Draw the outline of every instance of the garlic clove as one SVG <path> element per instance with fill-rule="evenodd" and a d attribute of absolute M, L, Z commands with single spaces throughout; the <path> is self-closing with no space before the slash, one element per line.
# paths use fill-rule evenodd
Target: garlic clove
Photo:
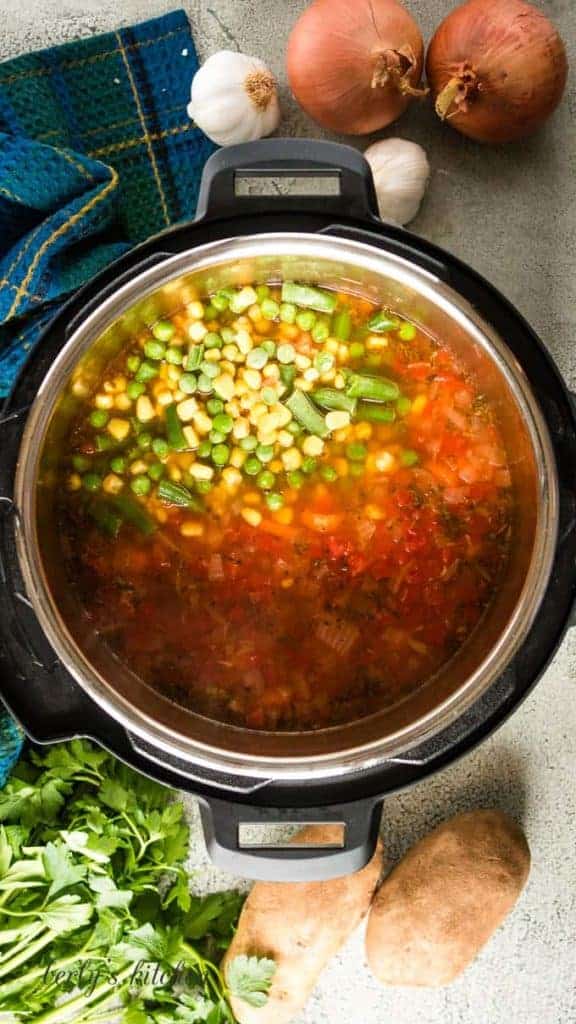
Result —
<path fill-rule="evenodd" d="M 380 216 L 382 220 L 393 221 L 402 225 L 409 223 L 417 215 L 430 175 L 430 167 L 426 153 L 420 145 L 400 138 L 391 138 L 376 142 L 365 151 L 364 155 L 371 168 L 377 196 Z"/>
<path fill-rule="evenodd" d="M 277 128 L 281 118 L 276 81 L 267 66 L 261 60 L 237 52 L 224 50 L 212 55 L 197 72 L 192 82 L 191 100 L 187 108 L 188 115 L 210 139 L 220 145 L 227 145 L 255 140 L 270 134 Z"/>

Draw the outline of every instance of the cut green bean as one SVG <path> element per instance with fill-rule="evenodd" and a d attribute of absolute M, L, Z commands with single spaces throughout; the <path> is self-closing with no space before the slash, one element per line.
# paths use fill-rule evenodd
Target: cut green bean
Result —
<path fill-rule="evenodd" d="M 352 326 L 352 321 L 350 311 L 347 309 L 342 309 L 335 314 L 332 321 L 332 335 L 340 340 L 345 341 L 349 340 Z"/>
<path fill-rule="evenodd" d="M 167 441 L 171 448 L 176 451 L 185 451 L 189 449 L 178 414 L 176 403 L 173 403 L 165 408 Z"/>
<path fill-rule="evenodd" d="M 401 464 L 405 467 L 412 467 L 418 464 L 420 460 L 419 453 L 413 450 L 407 449 L 400 452 L 400 460 Z"/>
<path fill-rule="evenodd" d="M 359 402 L 356 411 L 356 419 L 366 422 L 383 423 L 392 423 L 396 418 L 396 413 L 394 408 L 390 406 L 381 405 L 371 402 Z"/>
<path fill-rule="evenodd" d="M 289 410 L 297 421 L 310 433 L 320 437 L 326 437 L 329 433 L 324 418 L 307 395 L 303 391 L 295 389 L 284 404 Z"/>
<path fill-rule="evenodd" d="M 400 325 L 399 321 L 387 310 L 381 310 L 372 316 L 367 325 L 369 331 L 376 333 L 386 333 L 397 329 Z"/>
<path fill-rule="evenodd" d="M 349 375 L 346 392 L 350 398 L 358 398 L 376 402 L 383 402 L 396 401 L 400 396 L 400 390 L 397 384 L 388 378 L 353 373 Z"/>
<path fill-rule="evenodd" d="M 330 292 L 306 285 L 302 285 L 292 282 L 285 282 L 282 287 L 282 301 L 285 303 L 291 303 L 297 306 L 313 309 L 322 313 L 333 313 L 337 303 L 337 299 L 335 295 Z"/>
<path fill-rule="evenodd" d="M 326 387 L 318 389 L 312 393 L 314 401 L 322 408 L 330 411 L 335 410 L 348 412 L 352 415 L 356 414 L 357 400 L 340 390 Z"/>
<path fill-rule="evenodd" d="M 396 407 L 397 411 L 400 416 L 405 416 L 411 411 L 412 405 L 412 401 L 408 397 L 404 396 L 400 396 L 396 403 Z"/>
<path fill-rule="evenodd" d="M 203 511 L 203 505 L 195 495 L 186 487 L 182 484 L 167 480 L 162 480 L 158 486 L 158 497 L 163 501 L 169 504 L 197 511 Z"/>
<path fill-rule="evenodd" d="M 366 446 L 360 443 L 351 443 L 346 448 L 346 455 L 349 460 L 354 461 L 364 461 L 367 456 L 367 450 Z"/>
<path fill-rule="evenodd" d="M 102 532 L 113 538 L 117 537 L 123 522 L 123 518 L 119 511 L 114 509 L 108 501 L 96 501 L 90 503 L 88 507 L 88 513 L 95 522 Z"/>
<path fill-rule="evenodd" d="M 286 388 L 292 388 L 297 372 L 295 365 L 280 365 L 280 379 Z"/>
<path fill-rule="evenodd" d="M 204 352 L 204 345 L 197 345 L 190 349 L 190 350 L 184 364 L 184 367 L 187 372 L 193 372 L 198 370 L 203 360 Z"/>
<path fill-rule="evenodd" d="M 151 517 L 144 507 L 129 494 L 121 494 L 114 498 L 111 504 L 123 517 L 125 521 L 136 527 L 139 531 L 145 535 L 151 535 L 157 528 L 155 520 Z"/>

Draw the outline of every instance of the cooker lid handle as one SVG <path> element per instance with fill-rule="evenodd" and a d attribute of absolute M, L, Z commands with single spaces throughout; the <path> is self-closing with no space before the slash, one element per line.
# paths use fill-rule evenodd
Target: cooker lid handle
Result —
<path fill-rule="evenodd" d="M 200 801 L 200 810 L 208 853 L 216 866 L 226 872 L 259 880 L 289 882 L 323 881 L 359 871 L 369 862 L 375 851 L 379 832 L 381 813 L 381 798 L 374 798 L 319 808 L 297 808 L 250 806 L 209 797 Z M 262 827 L 300 825 L 341 825 L 341 841 L 330 845 L 298 845 L 285 840 L 273 845 L 268 840 L 260 844 L 253 836 L 243 837 L 244 828 Z"/>
<path fill-rule="evenodd" d="M 308 211 L 363 218 L 377 218 L 377 203 L 371 169 L 361 153 L 348 145 L 311 139 L 274 138 L 226 147 L 213 154 L 205 165 L 201 181 L 196 220 L 213 219 L 234 214 L 257 214 L 276 211 L 300 213 Z M 269 186 L 267 194 L 251 194 L 247 188 L 250 179 L 260 179 L 260 184 Z M 305 181 L 313 179 L 324 188 L 304 192 Z M 278 179 L 285 185 L 280 191 Z M 294 179 L 299 180 L 299 185 L 293 186 Z M 291 185 L 294 189 L 290 191 L 285 187 Z"/>

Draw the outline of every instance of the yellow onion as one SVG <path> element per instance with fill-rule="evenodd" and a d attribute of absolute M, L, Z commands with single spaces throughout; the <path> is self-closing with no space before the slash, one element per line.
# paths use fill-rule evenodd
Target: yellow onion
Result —
<path fill-rule="evenodd" d="M 538 9 L 522 0 L 468 0 L 449 15 L 438 28 L 429 47 L 426 64 L 427 75 L 438 116 L 465 135 L 482 142 L 499 143 L 517 140 L 534 132 L 556 110 L 565 89 L 568 68 L 565 47 L 555 27 Z"/>
<path fill-rule="evenodd" d="M 297 101 L 314 120 L 325 127 L 344 134 L 366 134 L 382 128 L 394 121 L 405 109 L 413 96 L 425 94 L 417 88 L 422 75 L 424 52 L 422 36 L 415 21 L 398 0 L 315 0 L 296 23 L 288 43 L 287 67 L 290 86 Z"/>

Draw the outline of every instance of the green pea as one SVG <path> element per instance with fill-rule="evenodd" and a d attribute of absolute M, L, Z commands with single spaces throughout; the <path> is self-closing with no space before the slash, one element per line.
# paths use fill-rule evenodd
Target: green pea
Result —
<path fill-rule="evenodd" d="M 291 388 L 297 373 L 295 365 L 280 365 L 280 378 L 282 382 L 287 388 Z"/>
<path fill-rule="evenodd" d="M 197 450 L 197 456 L 204 459 L 210 457 L 212 450 L 212 444 L 206 440 L 201 442 Z"/>
<path fill-rule="evenodd" d="M 126 472 L 127 462 L 125 458 L 121 456 L 117 456 L 111 460 L 110 465 L 111 470 L 118 475 L 122 475 Z"/>
<path fill-rule="evenodd" d="M 332 466 L 328 465 L 323 465 L 320 469 L 320 473 L 325 482 L 332 482 L 336 480 L 338 475 L 336 471 Z"/>
<path fill-rule="evenodd" d="M 168 364 L 175 365 L 181 365 L 183 361 L 183 355 L 181 350 L 175 347 L 171 347 L 166 350 L 165 359 Z"/>
<path fill-rule="evenodd" d="M 260 346 L 259 346 L 252 349 L 246 356 L 246 365 L 251 368 L 260 370 L 268 363 L 268 353 Z"/>
<path fill-rule="evenodd" d="M 204 320 L 209 321 L 216 319 L 219 311 L 217 309 L 212 303 L 205 306 L 204 313 Z"/>
<path fill-rule="evenodd" d="M 304 484 L 305 480 L 303 473 L 299 470 L 296 470 L 288 472 L 287 477 L 288 482 L 291 487 L 299 489 Z"/>
<path fill-rule="evenodd" d="M 266 495 L 265 501 L 268 507 L 271 511 L 276 511 L 283 507 L 284 503 L 284 498 L 280 493 L 276 492 L 271 492 Z"/>
<path fill-rule="evenodd" d="M 216 416 L 224 411 L 224 403 L 221 399 L 217 398 L 212 398 L 207 401 L 206 406 L 207 412 L 212 416 Z"/>
<path fill-rule="evenodd" d="M 126 368 L 129 373 L 135 374 L 139 368 L 141 361 L 140 357 L 136 355 L 129 355 L 126 361 Z"/>
<path fill-rule="evenodd" d="M 167 441 L 163 438 L 154 438 L 151 447 L 155 455 L 160 459 L 164 459 L 168 457 L 170 451 L 170 447 Z"/>
<path fill-rule="evenodd" d="M 224 466 L 228 461 L 230 454 L 230 449 L 228 445 L 220 443 L 213 447 L 211 454 L 212 459 L 215 465 L 220 466 Z"/>
<path fill-rule="evenodd" d="M 226 413 L 218 413 L 213 420 L 213 429 L 225 435 L 232 431 L 234 421 L 230 415 Z"/>
<path fill-rule="evenodd" d="M 254 456 L 249 456 L 245 461 L 243 467 L 244 471 L 250 476 L 256 476 L 260 473 L 262 469 L 262 465 L 259 459 Z"/>
<path fill-rule="evenodd" d="M 295 437 L 300 435 L 303 431 L 303 427 L 298 423 L 294 419 L 287 425 L 286 429 Z"/>
<path fill-rule="evenodd" d="M 212 489 L 213 485 L 212 481 L 204 480 L 195 481 L 195 487 L 198 493 L 208 493 Z"/>
<path fill-rule="evenodd" d="M 268 470 L 263 470 L 258 476 L 256 482 L 259 488 L 263 490 L 270 490 L 273 488 L 276 479 L 274 474 Z"/>
<path fill-rule="evenodd" d="M 248 451 L 252 451 L 257 448 L 258 444 L 257 438 L 253 435 L 249 435 L 239 441 L 239 445 L 243 450 Z"/>
<path fill-rule="evenodd" d="M 166 349 L 164 345 L 157 341 L 147 341 L 144 346 L 144 350 L 145 356 L 149 359 L 156 361 L 163 359 Z"/>
<path fill-rule="evenodd" d="M 205 335 L 203 342 L 206 349 L 221 349 L 223 346 L 223 342 L 222 338 L 219 333 L 214 332 L 210 332 Z"/>
<path fill-rule="evenodd" d="M 134 494 L 141 497 L 145 496 L 151 491 L 151 479 L 146 475 L 138 475 L 131 480 L 130 487 Z"/>
<path fill-rule="evenodd" d="M 281 344 L 277 350 L 277 358 L 280 363 L 285 364 L 293 363 L 296 355 L 296 351 L 293 345 L 289 344 Z"/>
<path fill-rule="evenodd" d="M 226 438 L 225 434 L 217 430 L 212 429 L 209 434 L 209 439 L 212 444 L 220 444 L 225 442 Z"/>
<path fill-rule="evenodd" d="M 165 320 L 159 320 L 152 328 L 152 333 L 155 339 L 161 342 L 169 342 L 175 333 L 175 328 L 172 322 Z"/>
<path fill-rule="evenodd" d="M 295 322 L 297 314 L 297 307 L 291 303 L 284 302 L 281 303 L 279 312 L 281 321 L 285 323 L 292 324 Z"/>
<path fill-rule="evenodd" d="M 218 312 L 222 312 L 228 308 L 232 297 L 235 292 L 231 289 L 222 289 L 215 295 L 210 298 L 210 302 Z"/>
<path fill-rule="evenodd" d="M 157 367 L 148 362 L 142 362 L 138 370 L 135 375 L 136 382 L 141 383 L 146 383 L 154 379 L 158 376 L 159 371 Z"/>
<path fill-rule="evenodd" d="M 319 373 L 323 374 L 329 372 L 334 367 L 335 359 L 333 354 L 326 352 L 319 352 L 315 358 L 314 364 Z"/>
<path fill-rule="evenodd" d="M 276 351 L 276 343 L 272 340 L 268 339 L 261 342 L 260 347 L 265 351 L 269 358 L 271 358 L 275 355 Z"/>
<path fill-rule="evenodd" d="M 407 449 L 401 452 L 400 457 L 400 461 L 403 466 L 407 467 L 411 467 L 416 465 L 419 463 L 420 459 L 419 455 L 416 451 Z"/>
<path fill-rule="evenodd" d="M 200 368 L 202 372 L 200 376 L 204 375 L 211 380 L 218 376 L 220 372 L 218 365 L 212 362 L 206 361 L 202 361 Z"/>
<path fill-rule="evenodd" d="M 310 310 L 306 310 L 298 313 L 296 317 L 296 324 L 303 331 L 311 331 L 316 322 L 316 314 Z"/>
<path fill-rule="evenodd" d="M 207 375 L 202 372 L 198 378 L 197 385 L 198 391 L 204 394 L 211 394 L 213 391 L 213 384 L 211 378 Z"/>
<path fill-rule="evenodd" d="M 404 416 L 408 414 L 411 410 L 412 405 L 412 401 L 408 397 L 404 396 L 400 396 L 396 402 L 396 410 L 400 416 Z"/>
<path fill-rule="evenodd" d="M 256 293 L 259 304 L 270 295 L 270 288 L 266 285 L 260 285 L 256 287 Z"/>
<path fill-rule="evenodd" d="M 346 454 L 348 459 L 354 461 L 365 461 L 367 454 L 367 449 L 365 445 L 358 443 L 350 443 L 346 449 Z"/>
<path fill-rule="evenodd" d="M 144 383 L 139 383 L 135 381 L 128 382 L 127 391 L 127 396 L 133 401 L 137 400 L 144 393 L 146 389 Z"/>
<path fill-rule="evenodd" d="M 280 305 L 275 300 L 268 298 L 264 298 L 261 303 L 260 306 L 261 313 L 263 318 L 270 321 L 274 320 L 279 316 L 280 310 Z"/>
<path fill-rule="evenodd" d="M 154 481 L 157 482 L 163 477 L 165 471 L 165 467 L 160 463 L 154 463 L 149 467 L 148 472 L 149 477 Z"/>
<path fill-rule="evenodd" d="M 84 472 L 89 469 L 91 463 L 89 457 L 82 455 L 74 455 L 72 459 L 72 463 L 73 467 L 76 471 L 80 473 Z"/>
<path fill-rule="evenodd" d="M 316 470 L 317 466 L 317 459 L 310 456 L 304 457 L 301 467 L 302 471 L 307 474 L 311 474 Z"/>
<path fill-rule="evenodd" d="M 258 445 L 255 453 L 262 463 L 267 463 L 271 461 L 274 457 L 274 445 Z"/>
<path fill-rule="evenodd" d="M 349 473 L 353 476 L 357 477 L 361 476 L 364 472 L 364 467 L 363 463 L 359 462 L 351 462 L 349 468 Z"/>
<path fill-rule="evenodd" d="M 274 405 L 278 399 L 278 395 L 275 388 L 267 386 L 268 387 L 263 388 L 261 394 L 262 401 L 267 405 L 270 406 Z"/>
<path fill-rule="evenodd" d="M 95 440 L 97 449 L 102 452 L 107 451 L 114 447 L 115 443 L 111 437 L 107 435 L 98 434 Z"/>
<path fill-rule="evenodd" d="M 90 414 L 89 421 L 92 426 L 97 429 L 101 429 L 105 427 L 110 417 L 106 411 L 97 409 Z"/>
<path fill-rule="evenodd" d="M 412 341 L 416 336 L 416 329 L 412 323 L 404 322 L 400 328 L 397 333 L 400 338 L 405 341 Z"/>
<path fill-rule="evenodd" d="M 89 473 L 82 478 L 83 487 L 90 492 L 95 492 L 101 489 L 102 482 L 102 478 L 99 474 Z"/>
<path fill-rule="evenodd" d="M 349 349 L 349 354 L 351 359 L 356 360 L 360 359 L 364 356 L 365 352 L 365 347 L 363 343 L 359 342 L 351 342 Z"/>
<path fill-rule="evenodd" d="M 315 342 L 320 343 L 326 340 L 329 336 L 330 331 L 328 323 L 318 320 L 312 329 L 312 337 Z"/>
<path fill-rule="evenodd" d="M 195 375 L 191 373 L 185 373 L 179 378 L 178 385 L 179 389 L 185 394 L 190 395 L 194 394 L 197 389 L 197 379 Z"/>
<path fill-rule="evenodd" d="M 141 432 L 138 438 L 138 444 L 139 448 L 146 450 L 151 448 L 153 441 L 152 435 L 147 432 Z"/>

